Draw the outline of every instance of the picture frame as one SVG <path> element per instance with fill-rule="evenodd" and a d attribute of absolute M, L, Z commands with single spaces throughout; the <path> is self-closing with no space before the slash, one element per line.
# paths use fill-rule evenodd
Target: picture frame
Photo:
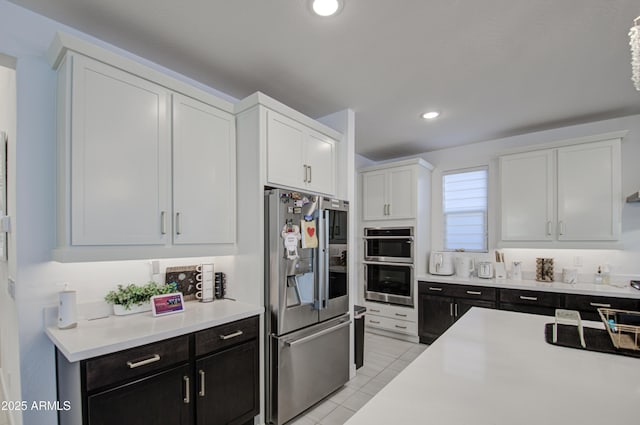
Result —
<path fill-rule="evenodd" d="M 183 312 L 185 308 L 184 303 L 183 294 L 180 292 L 173 292 L 175 293 L 164 294 L 152 296 L 150 300 L 153 316 L 161 316 Z"/>

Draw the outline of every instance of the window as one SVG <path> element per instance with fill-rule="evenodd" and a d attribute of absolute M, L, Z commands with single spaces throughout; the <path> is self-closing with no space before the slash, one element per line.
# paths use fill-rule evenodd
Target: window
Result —
<path fill-rule="evenodd" d="M 469 251 L 487 252 L 487 202 L 488 170 L 485 168 L 450 172 L 443 175 L 443 204 L 444 226 L 444 250 L 450 250 L 462 249 Z"/>

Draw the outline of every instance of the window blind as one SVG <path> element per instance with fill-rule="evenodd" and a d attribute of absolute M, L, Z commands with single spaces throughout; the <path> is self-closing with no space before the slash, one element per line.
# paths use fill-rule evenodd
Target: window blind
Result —
<path fill-rule="evenodd" d="M 466 251 L 487 251 L 487 200 L 488 172 L 487 168 L 448 173 L 443 176 L 443 204 L 444 226 L 444 250 L 464 249 Z"/>

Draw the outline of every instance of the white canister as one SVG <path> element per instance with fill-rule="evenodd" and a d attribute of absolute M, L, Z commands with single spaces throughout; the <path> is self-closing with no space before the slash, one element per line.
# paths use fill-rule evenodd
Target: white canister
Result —
<path fill-rule="evenodd" d="M 577 276 L 578 274 L 577 269 L 573 268 L 563 268 L 562 275 L 562 280 L 564 283 L 573 284 L 577 283 Z"/>
<path fill-rule="evenodd" d="M 58 318 L 57 324 L 59 329 L 67 329 L 76 328 L 77 323 L 76 291 L 66 289 L 59 293 Z"/>

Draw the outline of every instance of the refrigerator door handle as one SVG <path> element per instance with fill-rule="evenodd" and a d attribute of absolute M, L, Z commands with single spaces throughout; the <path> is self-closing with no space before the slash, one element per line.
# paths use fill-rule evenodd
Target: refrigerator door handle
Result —
<path fill-rule="evenodd" d="M 329 257 L 328 252 L 328 240 L 329 224 L 328 226 L 329 216 L 327 210 L 321 210 L 319 216 L 318 222 L 319 226 L 318 233 L 319 238 L 318 255 L 318 302 L 319 306 L 318 310 L 324 310 L 327 306 L 328 294 L 329 290 L 328 283 Z"/>
<path fill-rule="evenodd" d="M 350 325 L 351 321 L 347 320 L 329 328 L 323 330 L 311 335 L 309 335 L 293 341 L 288 340 L 284 342 L 288 347 L 299 345 L 304 343 L 318 338 L 322 336 L 333 332 L 337 330 Z"/>

